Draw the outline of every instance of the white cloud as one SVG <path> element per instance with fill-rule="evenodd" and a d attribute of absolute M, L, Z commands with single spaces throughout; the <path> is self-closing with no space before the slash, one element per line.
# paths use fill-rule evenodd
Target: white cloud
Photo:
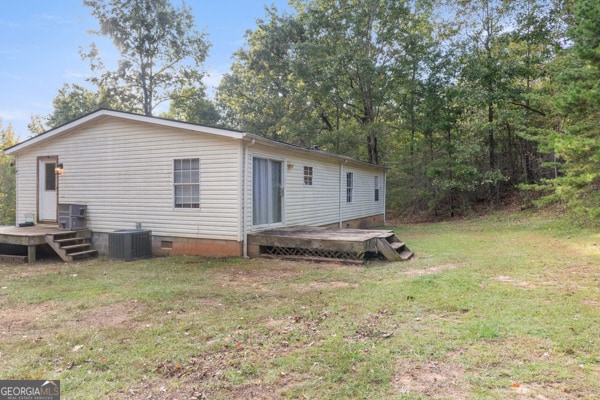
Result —
<path fill-rule="evenodd" d="M 9 125 L 11 125 L 15 133 L 19 142 L 22 138 L 28 137 L 30 133 L 27 127 L 30 121 L 31 111 L 22 109 L 14 108 L 9 108 L 7 109 L 0 109 L 0 127 L 5 128 Z"/>
<path fill-rule="evenodd" d="M 64 77 L 70 80 L 82 80 L 88 77 L 88 74 L 76 71 L 66 70 L 64 74 Z"/>
<path fill-rule="evenodd" d="M 3 79 L 18 81 L 22 81 L 26 80 L 24 76 L 12 73 L 0 71 L 0 78 Z"/>
<path fill-rule="evenodd" d="M 70 24 L 73 22 L 72 20 L 64 18 L 65 17 L 47 14 L 42 14 L 37 16 L 46 21 L 61 25 Z"/>
<path fill-rule="evenodd" d="M 32 111 L 21 109 L 14 108 L 12 109 L 0 109 L 0 117 L 6 124 L 12 121 L 18 121 L 22 122 L 27 121 L 28 123 Z"/>

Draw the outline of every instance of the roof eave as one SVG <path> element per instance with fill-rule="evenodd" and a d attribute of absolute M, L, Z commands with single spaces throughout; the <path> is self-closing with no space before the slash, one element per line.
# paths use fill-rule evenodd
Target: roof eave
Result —
<path fill-rule="evenodd" d="M 328 152 L 321 150 L 308 148 L 292 144 L 281 142 L 250 133 L 244 133 L 245 140 L 255 140 L 269 146 L 288 149 L 293 151 L 297 151 L 302 153 L 329 159 L 333 158 L 345 163 L 349 162 L 363 166 L 377 169 L 388 170 L 391 168 L 384 165 L 373 164 L 350 157 Z"/>
<path fill-rule="evenodd" d="M 100 109 L 91 113 L 85 115 L 77 119 L 33 137 L 26 140 L 4 150 L 4 154 L 11 155 L 15 154 L 36 144 L 53 138 L 98 119 L 106 116 L 124 119 L 131 121 L 150 123 L 156 125 L 212 134 L 237 139 L 242 139 L 246 134 L 236 131 L 193 124 L 172 120 L 146 116 L 137 114 L 105 109 Z"/>

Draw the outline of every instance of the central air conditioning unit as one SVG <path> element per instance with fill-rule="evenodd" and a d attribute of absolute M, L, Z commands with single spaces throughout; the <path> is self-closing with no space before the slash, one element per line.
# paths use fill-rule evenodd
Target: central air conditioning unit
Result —
<path fill-rule="evenodd" d="M 108 234 L 109 244 L 109 258 L 130 261 L 139 259 L 152 257 L 152 234 L 150 230 L 132 229 L 126 229 L 124 230 L 118 230 Z"/>

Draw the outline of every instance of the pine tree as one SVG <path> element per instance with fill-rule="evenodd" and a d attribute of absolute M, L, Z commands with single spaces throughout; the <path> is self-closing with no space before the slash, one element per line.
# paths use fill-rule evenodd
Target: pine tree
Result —
<path fill-rule="evenodd" d="M 565 201 L 576 216 L 595 221 L 600 221 L 600 4 L 595 0 L 575 0 L 573 22 L 569 30 L 569 35 L 573 45 L 565 50 L 564 55 L 555 61 L 557 73 L 556 80 L 558 86 L 555 91 L 554 105 L 561 122 L 559 129 L 547 136 L 547 147 L 558 156 L 561 175 L 551 182 L 555 190 L 552 198 Z"/>

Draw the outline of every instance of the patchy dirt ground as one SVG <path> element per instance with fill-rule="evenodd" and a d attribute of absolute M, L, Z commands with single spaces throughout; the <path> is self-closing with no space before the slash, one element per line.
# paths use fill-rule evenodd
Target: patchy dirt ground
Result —
<path fill-rule="evenodd" d="M 420 362 L 409 362 L 405 360 L 399 360 L 396 365 L 397 374 L 393 378 L 392 385 L 399 394 L 419 393 L 429 399 L 454 399 L 459 400 L 471 398 L 472 394 L 471 390 L 471 386 L 466 378 L 465 371 L 461 363 L 455 360 L 450 360 L 442 361 L 432 360 Z"/>
<path fill-rule="evenodd" d="M 276 315 L 256 322 L 263 328 L 244 341 L 237 339 L 245 334 L 242 327 L 214 342 L 213 351 L 206 351 L 185 359 L 165 359 L 152 366 L 152 371 L 136 383 L 108 394 L 110 399 L 205 399 L 218 398 L 271 400 L 286 397 L 311 379 L 318 380 L 318 376 L 283 369 L 267 377 L 251 373 L 239 384 L 233 384 L 231 374 L 251 367 L 254 363 L 305 351 L 319 345 L 321 331 L 325 329 L 332 315 L 327 311 L 309 314 Z M 136 331 L 151 327 L 155 322 L 147 314 L 147 306 L 139 300 L 113 301 L 111 290 L 97 296 L 97 304 L 81 308 L 74 306 L 65 313 L 57 302 L 50 301 L 0 308 L 0 342 L 14 335 L 40 341 L 52 334 L 52 328 L 60 326 L 73 330 L 80 328 L 94 330 L 115 328 Z M 288 282 L 286 288 L 295 294 L 326 293 L 360 288 L 359 277 L 363 267 L 294 262 L 255 260 L 250 268 L 245 264 L 210 270 L 210 280 L 226 290 L 268 293 L 276 286 Z M 474 372 L 465 365 L 464 356 L 467 349 L 463 348 L 447 354 L 445 359 L 404 357 L 395 350 L 389 352 L 394 359 L 388 393 L 394 396 L 419 396 L 430 399 L 469 399 L 476 395 L 476 389 L 469 377 Z M 409 329 L 408 322 L 398 323 L 399 315 L 389 308 L 383 307 L 376 311 L 366 311 L 352 322 L 356 327 L 343 335 L 343 342 L 375 345 Z M 499 387 L 496 392 L 498 398 L 523 399 L 564 399 L 587 398 L 586 392 L 574 392 L 561 383 L 522 383 L 514 381 L 511 387 Z M 489 343 L 502 350 L 508 359 L 533 365 L 548 356 L 546 343 L 510 341 Z M 67 268 L 65 264 L 49 262 L 12 268 L 11 279 L 23 279 L 46 274 L 61 273 Z M 565 283 L 547 276 L 536 281 L 520 280 L 506 275 L 494 275 L 490 280 L 503 284 L 529 290 L 547 286 L 564 288 Z M 463 265 L 456 263 L 406 269 L 396 274 L 408 279 L 460 269 Z M 305 271 L 317 271 L 323 268 L 347 268 L 348 279 L 338 276 L 327 279 L 303 279 Z M 215 297 L 197 298 L 197 310 L 182 311 L 182 318 L 193 315 L 207 308 L 226 311 L 226 307 Z M 597 269 L 589 268 L 565 272 L 598 278 Z M 600 367 L 592 372 L 600 381 Z M 598 305 L 597 299 L 588 299 L 590 305 Z M 522 353 L 520 349 L 536 349 L 530 353 Z M 571 284 L 570 290 L 578 290 L 577 285 Z M 7 290 L 0 282 L 0 290 Z M 461 324 L 458 316 L 454 323 Z"/>
<path fill-rule="evenodd" d="M 457 264 L 443 264 L 441 265 L 434 266 L 418 269 L 413 269 L 405 271 L 404 274 L 410 277 L 435 274 L 450 270 L 456 269 L 461 266 Z"/>

